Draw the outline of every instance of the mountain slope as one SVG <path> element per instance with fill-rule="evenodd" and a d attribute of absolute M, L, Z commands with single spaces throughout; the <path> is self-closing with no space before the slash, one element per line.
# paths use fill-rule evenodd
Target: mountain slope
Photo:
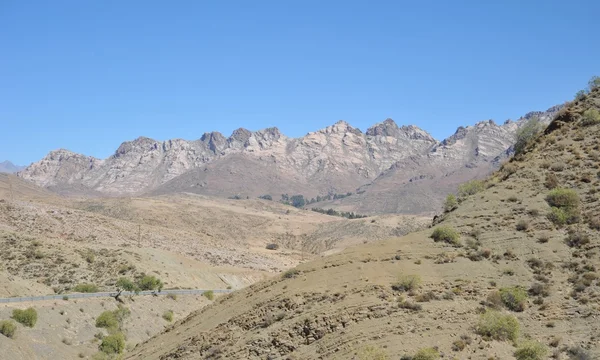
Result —
<path fill-rule="evenodd" d="M 457 209 L 436 220 L 436 228 L 443 226 L 458 231 L 460 247 L 430 239 L 431 230 L 348 249 L 341 253 L 301 265 L 278 278 L 261 282 L 223 298 L 213 305 L 191 315 L 160 335 L 135 348 L 128 357 L 132 359 L 383 359 L 415 354 L 421 348 L 435 347 L 445 358 L 496 359 L 514 358 L 516 346 L 528 346 L 528 339 L 537 342 L 556 359 L 591 359 L 600 356 L 598 341 L 600 334 L 598 298 L 600 291 L 597 272 L 600 267 L 597 248 L 600 244 L 600 199 L 597 190 L 600 185 L 599 160 L 600 114 L 596 123 L 582 120 L 584 110 L 600 108 L 600 89 L 596 89 L 583 101 L 575 102 L 560 111 L 541 137 L 486 181 L 483 190 L 464 199 Z M 520 328 L 513 341 L 502 341 L 500 332 L 487 332 L 482 326 L 492 325 L 495 314 L 512 317 Z M 558 224 L 556 214 L 565 211 L 582 215 L 567 218 L 572 224 Z M 557 186 L 574 191 L 558 190 L 555 198 L 550 189 Z M 409 275 L 421 277 L 422 285 L 410 280 Z M 559 210 L 552 209 L 549 204 L 560 206 Z"/>

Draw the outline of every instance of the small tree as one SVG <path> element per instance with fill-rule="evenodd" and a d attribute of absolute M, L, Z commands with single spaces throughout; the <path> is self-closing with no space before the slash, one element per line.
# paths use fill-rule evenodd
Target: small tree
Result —
<path fill-rule="evenodd" d="M 449 194 L 446 198 L 445 202 L 444 203 L 444 211 L 446 212 L 450 212 L 454 210 L 458 205 L 458 202 L 456 196 L 453 194 Z"/>
<path fill-rule="evenodd" d="M 124 291 L 133 292 L 137 294 L 140 290 L 138 286 L 133 282 L 129 279 L 124 277 L 120 277 L 116 284 L 116 285 L 118 293 L 116 294 L 115 298 L 117 301 L 121 301 L 120 296 Z"/>
<path fill-rule="evenodd" d="M 305 206 L 305 200 L 303 195 L 295 195 L 291 197 L 291 205 L 298 208 Z"/>
<path fill-rule="evenodd" d="M 163 287 L 163 284 L 161 280 L 153 276 L 149 275 L 145 275 L 143 278 L 138 281 L 138 285 L 139 289 L 144 290 L 153 290 L 157 289 L 157 290 L 161 291 Z"/>
<path fill-rule="evenodd" d="M 517 130 L 516 138 L 516 142 L 514 148 L 515 154 L 519 154 L 523 152 L 528 144 L 542 131 L 542 125 L 538 117 L 533 117 L 525 123 L 522 127 Z"/>

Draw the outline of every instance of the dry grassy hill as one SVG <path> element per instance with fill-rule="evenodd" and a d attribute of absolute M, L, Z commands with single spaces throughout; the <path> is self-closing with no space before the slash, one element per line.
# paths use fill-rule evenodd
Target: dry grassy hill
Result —
<path fill-rule="evenodd" d="M 467 195 L 458 207 L 437 219 L 435 224 L 440 242 L 431 238 L 434 229 L 413 233 L 407 236 L 353 247 L 334 255 L 303 264 L 279 277 L 263 281 L 229 295 L 182 320 L 168 330 L 137 347 L 127 357 L 134 359 L 386 359 L 397 358 L 421 360 L 444 358 L 467 359 L 600 359 L 599 255 L 600 235 L 600 142 L 600 89 L 596 88 L 586 97 L 568 105 L 528 148 L 483 183 L 471 183 Z"/>
<path fill-rule="evenodd" d="M 383 216 L 352 220 L 298 209 L 275 202 L 255 199 L 231 200 L 188 194 L 130 198 L 67 198 L 59 196 L 16 177 L 0 174 L 0 297 L 12 297 L 71 293 L 79 284 L 93 284 L 100 291 L 114 291 L 116 280 L 123 276 L 134 280 L 146 275 L 156 276 L 163 281 L 165 288 L 239 289 L 261 280 L 272 277 L 281 271 L 327 253 L 334 253 L 366 239 L 383 239 L 395 234 L 403 234 L 424 226 L 430 219 L 411 216 Z M 19 325 L 13 339 L 0 335 L 0 359 L 66 359 L 96 356 L 100 342 L 95 320 L 103 312 L 117 307 L 115 299 L 99 299 L 0 304 L 0 334 L 3 330 L 3 321 L 9 319 L 14 309 L 32 306 L 38 311 L 38 323 L 32 329 Z M 178 320 L 209 303 L 204 297 L 184 295 L 175 302 L 164 297 L 141 297 L 132 301 L 127 299 L 125 306 L 132 312 L 122 328 L 129 349 L 161 331 L 169 322 L 161 318 L 165 311 L 172 310 Z M 267 250 L 267 243 L 276 249 Z"/>

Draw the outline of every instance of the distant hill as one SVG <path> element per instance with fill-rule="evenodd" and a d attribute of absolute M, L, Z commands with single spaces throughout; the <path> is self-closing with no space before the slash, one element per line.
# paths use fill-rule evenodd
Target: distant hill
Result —
<path fill-rule="evenodd" d="M 25 166 L 20 166 L 16 165 L 9 161 L 2 161 L 4 162 L 0 162 L 0 173 L 15 173 L 22 170 L 26 168 Z"/>
<path fill-rule="evenodd" d="M 432 213 L 439 209 L 443 196 L 455 189 L 458 183 L 488 174 L 510 153 L 516 131 L 526 118 L 535 115 L 541 116 L 547 123 L 559 107 L 554 107 L 545 112 L 531 113 L 515 122 L 508 121 L 499 126 L 491 120 L 459 128 L 453 136 L 439 142 L 425 131 L 413 125 L 399 126 L 390 118 L 369 128 L 365 133 L 343 121 L 298 138 L 285 137 L 276 127 L 253 132 L 238 128 L 228 139 L 218 132 L 206 133 L 199 140 L 189 141 L 179 139 L 159 141 L 143 137 L 124 143 L 108 159 L 98 159 L 64 150 L 53 151 L 18 174 L 23 178 L 62 194 L 127 195 L 149 194 L 153 195 L 186 192 L 227 197 L 255 197 L 267 194 L 278 201 L 282 194 L 303 195 L 307 200 L 333 194 L 355 194 L 340 201 L 313 205 L 317 207 L 329 206 L 367 214 L 386 213 Z"/>

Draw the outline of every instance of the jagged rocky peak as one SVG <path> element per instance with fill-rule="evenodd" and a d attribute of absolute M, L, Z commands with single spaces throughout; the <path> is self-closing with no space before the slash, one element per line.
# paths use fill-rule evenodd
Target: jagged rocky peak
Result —
<path fill-rule="evenodd" d="M 144 151 L 151 150 L 152 148 L 156 149 L 158 147 L 158 143 L 156 140 L 146 137 L 141 136 L 131 141 L 127 141 L 122 143 L 116 151 L 114 155 L 116 157 L 118 157 L 133 151 Z"/>
<path fill-rule="evenodd" d="M 70 150 L 62 148 L 54 150 L 53 150 L 48 153 L 42 160 L 61 161 L 62 161 L 73 158 L 86 158 L 95 159 L 95 158 L 70 151 Z"/>
<path fill-rule="evenodd" d="M 276 140 L 282 137 L 285 137 L 280 131 L 277 127 L 271 127 L 255 132 L 254 135 L 258 137 L 263 139 Z"/>
<path fill-rule="evenodd" d="M 459 126 L 453 135 L 452 135 L 446 139 L 443 140 L 442 143 L 444 146 L 448 146 L 453 144 L 457 142 L 459 140 L 464 139 L 467 135 L 469 131 L 466 127 L 460 126 Z"/>
<path fill-rule="evenodd" d="M 200 139 L 201 142 L 208 142 L 206 143 L 215 142 L 225 142 L 227 139 L 219 132 L 206 132 L 208 133 L 204 133 Z"/>
<path fill-rule="evenodd" d="M 378 123 L 367 129 L 366 134 L 370 136 L 391 136 L 396 137 L 399 131 L 399 127 L 392 118 L 387 118 L 384 122 Z"/>
<path fill-rule="evenodd" d="M 222 151 L 226 147 L 227 141 L 224 135 L 219 132 L 212 132 L 208 133 L 204 133 L 200 139 L 200 142 L 204 143 L 211 151 L 216 153 Z"/>
<path fill-rule="evenodd" d="M 327 134 L 340 133 L 352 133 L 356 135 L 361 135 L 362 133 L 359 129 L 352 126 L 347 122 L 343 120 L 339 120 L 334 124 L 318 131 L 319 132 Z"/>
<path fill-rule="evenodd" d="M 388 136 L 396 138 L 404 138 L 416 140 L 425 140 L 433 143 L 437 142 L 429 133 L 413 125 L 404 125 L 399 127 L 393 119 L 387 118 L 386 120 L 369 128 L 366 133 L 369 136 Z"/>
<path fill-rule="evenodd" d="M 252 136 L 252 132 L 244 128 L 239 128 L 235 130 L 234 130 L 232 134 L 229 139 L 231 141 L 245 142 Z"/>
<path fill-rule="evenodd" d="M 437 141 L 426 131 L 414 125 L 403 125 L 400 129 L 405 135 L 407 137 L 410 139 L 419 140 L 424 140 L 430 142 L 436 143 Z"/>

